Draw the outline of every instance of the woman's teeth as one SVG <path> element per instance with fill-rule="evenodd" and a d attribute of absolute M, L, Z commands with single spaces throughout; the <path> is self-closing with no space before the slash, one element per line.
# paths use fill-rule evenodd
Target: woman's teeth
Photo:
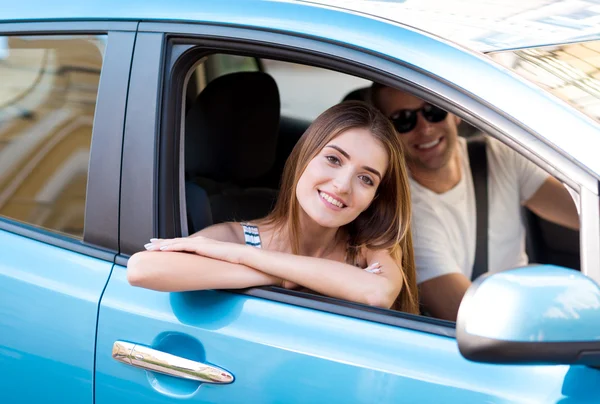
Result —
<path fill-rule="evenodd" d="M 341 208 L 345 207 L 344 206 L 344 204 L 328 195 L 323 192 L 320 192 L 319 195 L 325 200 L 332 204 Z"/>
<path fill-rule="evenodd" d="M 428 149 L 436 146 L 440 143 L 442 138 L 440 138 L 433 141 L 426 143 L 417 145 L 416 147 L 419 149 Z"/>

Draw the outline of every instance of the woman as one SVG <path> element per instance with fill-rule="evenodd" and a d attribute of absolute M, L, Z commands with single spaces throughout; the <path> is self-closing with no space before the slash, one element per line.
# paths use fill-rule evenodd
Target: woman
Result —
<path fill-rule="evenodd" d="M 362 102 L 346 102 L 330 108 L 318 117 L 299 140 L 285 166 L 279 198 L 271 215 L 250 223 L 222 223 L 208 227 L 189 237 L 172 239 L 153 239 L 145 246 L 147 250 L 133 255 L 128 262 L 128 280 L 132 285 L 163 291 L 177 291 L 243 288 L 266 285 L 276 285 L 288 288 L 306 288 L 320 294 L 356 302 L 414 313 L 418 313 L 417 292 L 410 226 L 410 197 L 406 168 L 400 142 L 391 123 L 379 111 Z"/>

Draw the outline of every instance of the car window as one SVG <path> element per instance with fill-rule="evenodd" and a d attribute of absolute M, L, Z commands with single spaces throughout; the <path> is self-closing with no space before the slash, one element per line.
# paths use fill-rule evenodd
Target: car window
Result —
<path fill-rule="evenodd" d="M 244 81 L 246 76 L 230 77 L 230 84 L 219 86 L 231 103 L 219 103 L 198 99 L 188 113 L 186 124 L 186 200 L 188 229 L 192 233 L 212 224 L 233 221 L 253 220 L 268 215 L 276 199 L 284 165 L 297 141 L 314 118 L 325 109 L 339 102 L 356 89 L 369 88 L 371 81 L 323 68 L 274 60 L 261 59 L 264 70 L 256 80 Z M 575 230 L 546 221 L 521 205 L 520 195 L 527 199 L 533 196 L 548 177 L 548 173 L 501 142 L 489 138 L 486 147 L 491 155 L 489 165 L 491 171 L 507 173 L 496 177 L 493 186 L 499 200 L 507 201 L 500 210 L 496 202 L 490 214 L 488 231 L 495 246 L 488 259 L 494 269 L 505 269 L 524 265 L 528 262 L 553 264 L 578 269 L 580 260 L 578 238 Z M 448 241 L 461 253 L 447 256 L 439 250 L 435 237 L 444 238 L 446 233 L 442 230 L 434 237 L 430 231 L 419 232 L 413 241 L 418 263 L 423 268 L 422 257 L 430 257 L 431 269 L 419 271 L 420 281 L 436 278 L 450 269 L 449 262 L 456 262 L 451 271 L 461 270 L 470 278 L 470 257 L 476 252 L 461 244 L 465 237 L 452 220 L 467 223 L 468 228 L 475 229 L 475 209 L 465 210 L 464 216 L 457 220 L 448 209 L 447 220 L 448 234 L 456 234 Z M 427 200 L 427 204 L 413 206 L 413 229 L 426 228 L 429 223 L 429 207 L 439 203 L 433 200 L 429 191 L 415 194 L 416 198 Z M 227 115 L 249 122 L 241 130 L 230 127 Z M 444 118 L 436 128 L 441 131 L 449 130 L 457 121 Z M 467 165 L 467 139 L 461 139 L 458 144 L 462 151 L 461 155 Z M 276 85 L 275 93 L 270 95 L 266 90 L 272 77 Z M 243 108 L 254 103 L 262 108 L 249 108 L 254 112 L 243 114 Z M 483 133 L 473 128 L 467 137 Z M 263 81 L 263 87 L 257 87 L 256 81 Z M 520 247 L 527 241 L 526 251 Z"/>
<path fill-rule="evenodd" d="M 105 43 L 105 38 L 101 36 L 0 36 L 0 75 L 3 79 L 0 83 L 0 216 L 81 238 L 83 234 L 86 190 L 93 121 Z"/>

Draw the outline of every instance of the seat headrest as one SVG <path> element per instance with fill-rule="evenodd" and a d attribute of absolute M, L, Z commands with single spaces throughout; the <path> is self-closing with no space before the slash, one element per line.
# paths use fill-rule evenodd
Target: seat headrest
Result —
<path fill-rule="evenodd" d="M 187 114 L 185 138 L 185 159 L 186 173 L 196 176 L 208 177 L 217 181 L 237 181 L 255 178 L 267 172 L 275 162 L 280 113 L 280 101 L 277 85 L 271 76 L 262 72 L 238 72 L 219 77 L 209 83 L 199 95 Z"/>

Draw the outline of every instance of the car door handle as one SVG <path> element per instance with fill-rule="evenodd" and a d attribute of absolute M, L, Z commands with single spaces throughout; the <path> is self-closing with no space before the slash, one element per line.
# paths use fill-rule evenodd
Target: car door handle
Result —
<path fill-rule="evenodd" d="M 233 375 L 223 369 L 210 365 L 180 357 L 145 346 L 123 341 L 117 341 L 113 344 L 112 357 L 116 360 L 129 365 L 164 374 L 180 378 L 215 384 L 228 384 L 234 381 Z"/>

